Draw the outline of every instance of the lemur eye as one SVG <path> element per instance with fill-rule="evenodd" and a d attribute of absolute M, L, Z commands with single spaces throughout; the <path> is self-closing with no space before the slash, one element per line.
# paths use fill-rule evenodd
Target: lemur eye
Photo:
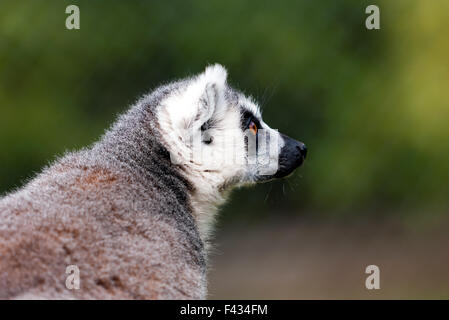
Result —
<path fill-rule="evenodd" d="M 249 123 L 249 127 L 248 127 L 251 132 L 255 135 L 256 135 L 258 131 L 258 127 L 256 123 L 253 121 L 252 121 Z"/>
<path fill-rule="evenodd" d="M 244 131 L 248 129 L 252 132 L 253 135 L 257 135 L 259 129 L 262 127 L 259 121 L 251 112 L 247 111 L 246 110 L 243 114 L 242 119 L 242 130 Z"/>

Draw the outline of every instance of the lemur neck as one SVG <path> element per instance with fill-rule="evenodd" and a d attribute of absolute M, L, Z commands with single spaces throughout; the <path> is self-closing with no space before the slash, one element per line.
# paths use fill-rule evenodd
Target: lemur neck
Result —
<path fill-rule="evenodd" d="M 126 114 L 105 134 L 101 141 L 94 146 L 94 152 L 105 154 L 142 181 L 147 181 L 149 185 L 156 183 L 168 192 L 172 192 L 181 204 L 192 214 L 202 241 L 206 244 L 212 230 L 218 206 L 225 201 L 218 190 L 205 181 L 199 185 L 197 179 L 191 180 L 191 176 L 187 177 L 180 167 L 171 162 L 169 153 L 162 143 L 162 138 L 153 119 L 147 116 L 148 112 L 137 109 L 132 109 Z"/>
<path fill-rule="evenodd" d="M 194 184 L 194 190 L 191 196 L 192 212 L 195 219 L 202 239 L 206 244 L 207 249 L 207 243 L 211 236 L 214 229 L 216 217 L 220 206 L 223 205 L 226 200 L 226 195 L 213 185 L 215 184 L 206 180 L 199 183 Z"/>

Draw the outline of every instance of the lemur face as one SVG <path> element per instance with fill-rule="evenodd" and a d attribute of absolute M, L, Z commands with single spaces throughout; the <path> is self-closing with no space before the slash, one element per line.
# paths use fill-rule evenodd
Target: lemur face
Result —
<path fill-rule="evenodd" d="M 190 79 L 180 82 L 180 86 L 161 103 L 158 115 L 159 125 L 171 157 L 173 165 L 179 166 L 187 177 L 195 184 L 200 184 L 224 190 L 235 185 L 249 184 L 283 177 L 288 175 L 301 165 L 306 156 L 307 150 L 303 143 L 288 137 L 269 127 L 262 119 L 259 107 L 252 99 L 229 87 L 226 82 L 227 72 L 221 65 L 214 65 L 206 68 L 204 72 Z"/>

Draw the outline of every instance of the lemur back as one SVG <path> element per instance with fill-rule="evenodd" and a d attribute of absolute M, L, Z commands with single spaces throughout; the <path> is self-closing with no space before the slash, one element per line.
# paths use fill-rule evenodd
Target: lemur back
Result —
<path fill-rule="evenodd" d="M 68 155 L 46 169 L 23 189 L 4 198 L 0 202 L 0 298 L 137 298 L 141 299 L 182 298 L 205 298 L 205 257 L 202 243 L 193 219 L 187 193 L 193 188 L 188 181 L 171 168 L 168 152 L 157 140 L 152 110 L 158 100 L 171 90 L 167 87 L 159 90 L 120 119 L 117 125 L 98 143 L 91 148 Z M 80 271 L 80 290 L 68 290 L 65 285 L 67 276 L 66 267 L 70 265 L 76 265 Z M 147 124 L 139 128 L 138 123 Z"/>

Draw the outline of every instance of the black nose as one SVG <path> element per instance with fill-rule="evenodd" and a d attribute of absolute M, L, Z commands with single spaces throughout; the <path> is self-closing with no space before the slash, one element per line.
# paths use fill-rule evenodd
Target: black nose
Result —
<path fill-rule="evenodd" d="M 302 157 L 305 159 L 307 154 L 307 148 L 305 144 L 301 142 L 298 142 L 297 148 L 299 151 Z"/>
<path fill-rule="evenodd" d="M 280 151 L 279 158 L 279 165 L 278 170 L 274 176 L 276 178 L 281 178 L 287 176 L 303 163 L 307 153 L 307 149 L 304 143 L 300 142 L 285 135 L 281 134 L 282 139 L 284 144 Z"/>

